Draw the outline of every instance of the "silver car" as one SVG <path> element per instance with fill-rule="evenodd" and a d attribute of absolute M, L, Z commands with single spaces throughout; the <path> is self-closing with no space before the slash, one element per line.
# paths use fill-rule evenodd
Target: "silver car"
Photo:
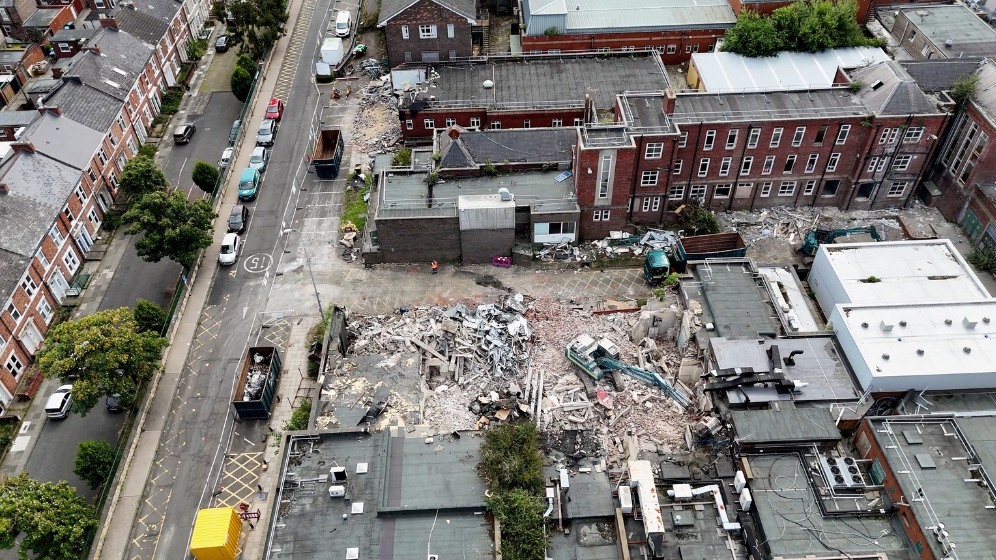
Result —
<path fill-rule="evenodd" d="M 255 148 L 254 147 L 249 163 L 250 168 L 255 169 L 261 173 L 264 172 L 267 166 L 269 157 L 269 150 L 260 146 Z"/>
<path fill-rule="evenodd" d="M 257 145 L 264 146 L 271 146 L 273 145 L 278 126 L 277 121 L 268 119 L 264 119 L 261 124 L 257 136 Z"/>

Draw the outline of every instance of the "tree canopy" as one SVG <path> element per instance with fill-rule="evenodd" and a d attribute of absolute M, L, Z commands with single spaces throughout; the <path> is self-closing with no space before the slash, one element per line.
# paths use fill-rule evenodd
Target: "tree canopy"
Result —
<path fill-rule="evenodd" d="M 166 339 L 153 332 L 141 332 L 131 310 L 124 308 L 102 311 L 76 320 L 59 324 L 48 332 L 44 344 L 37 354 L 39 367 L 46 376 L 73 383 L 72 411 L 84 415 L 96 405 L 102 395 L 120 394 L 123 403 L 133 402 L 141 383 L 151 378 L 158 367 L 162 349 L 168 344 Z"/>
<path fill-rule="evenodd" d="M 136 244 L 138 255 L 148 262 L 158 262 L 164 258 L 169 258 L 185 266 L 191 266 L 196 258 L 198 250 L 210 246 L 212 242 L 213 220 L 217 215 L 207 200 L 188 201 L 185 192 L 174 191 L 169 193 L 163 192 L 150 193 L 134 204 L 123 216 L 124 221 L 131 224 L 125 233 L 132 234 L 142 233 L 143 237 Z"/>
<path fill-rule="evenodd" d="M 91 489 L 95 489 L 105 484 L 107 480 L 114 462 L 114 451 L 108 442 L 104 440 L 90 440 L 80 442 L 74 462 L 73 473 L 80 477 L 80 479 L 87 483 Z"/>
<path fill-rule="evenodd" d="M 234 19 L 234 23 L 227 26 L 227 31 L 231 36 L 232 44 L 240 46 L 242 52 L 249 54 L 253 60 L 260 59 L 276 42 L 284 33 L 283 25 L 288 20 L 287 5 L 286 0 L 257 0 L 253 2 L 247 2 L 240 0 L 227 0 L 225 6 Z"/>
<path fill-rule="evenodd" d="M 140 332 L 148 331 L 161 334 L 165 326 L 168 319 L 166 312 L 160 306 L 153 302 L 139 298 L 136 303 L 133 314 Z"/>
<path fill-rule="evenodd" d="M 164 190 L 169 186 L 166 176 L 155 164 L 154 160 L 150 157 L 140 155 L 127 162 L 118 180 L 120 189 L 131 197 L 139 197 L 145 194 Z"/>
<path fill-rule="evenodd" d="M 218 169 L 213 165 L 204 161 L 197 160 L 193 166 L 191 174 L 193 182 L 204 192 L 209 193 L 213 191 L 218 179 L 219 175 Z"/>
<path fill-rule="evenodd" d="M 22 531 L 25 535 L 18 552 L 20 560 L 26 560 L 30 557 L 48 560 L 79 560 L 88 545 L 88 533 L 98 525 L 95 510 L 63 480 L 56 484 L 39 482 L 30 478 L 25 472 L 16 477 L 7 478 L 0 483 L 0 526 L 6 529 L 0 536 L 0 548 L 9 549 L 15 545 L 15 539 Z"/>
<path fill-rule="evenodd" d="M 735 26 L 726 31 L 722 50 L 750 57 L 776 56 L 779 51 L 814 52 L 837 48 L 864 46 L 882 46 L 882 40 L 869 38 L 864 35 L 857 21 L 858 4 L 853 0 L 814 0 L 810 2 L 796 2 L 775 10 L 769 17 L 746 9 L 742 11 Z"/>
<path fill-rule="evenodd" d="M 233 93 L 239 101 L 245 102 L 249 95 L 252 84 L 252 75 L 244 68 L 237 66 L 233 71 L 230 78 L 230 86 Z"/>

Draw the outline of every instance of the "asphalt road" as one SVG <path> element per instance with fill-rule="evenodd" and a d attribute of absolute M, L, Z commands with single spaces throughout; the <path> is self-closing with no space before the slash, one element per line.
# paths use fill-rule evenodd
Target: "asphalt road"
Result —
<path fill-rule="evenodd" d="M 171 154 L 164 171 L 169 182 L 174 187 L 184 190 L 192 198 L 199 198 L 203 192 L 192 182 L 191 173 L 196 160 L 203 160 L 213 165 L 217 164 L 225 148 L 229 146 L 229 139 L 232 123 L 239 117 L 242 105 L 231 92 L 222 91 L 201 95 L 210 100 L 197 99 L 190 104 L 189 111 L 184 120 L 195 124 L 196 130 L 189 143 L 174 145 Z"/>
<path fill-rule="evenodd" d="M 130 244 L 113 276 L 109 287 L 100 305 L 98 310 L 115 309 L 121 307 L 134 307 L 138 299 L 147 299 L 165 308 L 171 300 L 182 266 L 168 259 L 164 259 L 157 263 L 149 263 L 139 257 L 135 245 L 141 236 L 132 236 Z"/>

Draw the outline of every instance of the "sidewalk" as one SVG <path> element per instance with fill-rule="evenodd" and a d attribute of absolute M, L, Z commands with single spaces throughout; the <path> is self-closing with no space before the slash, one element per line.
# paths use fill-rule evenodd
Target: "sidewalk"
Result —
<path fill-rule="evenodd" d="M 219 197 L 220 207 L 216 209 L 221 217 L 216 223 L 213 245 L 204 252 L 202 263 L 191 278 L 188 298 L 178 311 L 179 320 L 165 358 L 163 371 L 153 383 L 145 401 L 113 496 L 92 550 L 91 558 L 124 559 L 130 544 L 131 534 L 169 411 L 196 330 L 199 317 L 210 293 L 218 267 L 217 260 L 221 242 L 226 232 L 226 227 L 218 227 L 237 203 L 238 175 L 232 174 Z M 291 34 L 287 33 L 278 42 L 273 50 L 249 118 L 248 130 L 255 130 L 261 121 L 280 72 Z M 247 166 L 252 150 L 240 150 L 237 159 L 231 166 L 237 168 Z M 289 22 L 296 22 L 303 0 L 292 0 L 289 9 Z M 185 102 L 194 96 L 185 96 Z M 294 29 L 291 23 L 286 29 Z"/>

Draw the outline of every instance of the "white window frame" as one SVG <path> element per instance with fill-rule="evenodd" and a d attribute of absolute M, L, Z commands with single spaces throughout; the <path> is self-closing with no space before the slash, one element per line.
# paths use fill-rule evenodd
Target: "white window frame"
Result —
<path fill-rule="evenodd" d="M 910 181 L 897 181 L 891 183 L 888 191 L 886 196 L 891 198 L 902 197 L 904 194 L 910 183 Z"/>
<path fill-rule="evenodd" d="M 455 34 L 455 28 L 454 24 L 450 23 L 447 24 L 447 38 L 451 39 L 454 38 Z"/>
<path fill-rule="evenodd" d="M 610 210 L 595 210 L 593 213 L 593 221 L 608 221 L 610 218 Z"/>
<path fill-rule="evenodd" d="M 29 298 L 32 298 L 38 290 L 38 286 L 31 277 L 30 275 L 26 275 L 20 284 L 21 288 L 25 291 Z"/>
<path fill-rule="evenodd" d="M 657 170 L 644 170 L 641 175 L 641 180 L 640 187 L 652 187 L 657 186 L 659 179 L 660 172 Z"/>
<path fill-rule="evenodd" d="M 867 169 L 868 174 L 869 173 L 874 173 L 877 166 L 879 160 L 879 156 L 874 156 L 869 159 L 869 165 Z"/>
<path fill-rule="evenodd" d="M 473 127 L 480 127 L 480 117 L 471 117 L 470 120 L 470 126 Z"/>
<path fill-rule="evenodd" d="M 21 312 L 13 301 L 9 301 L 7 308 L 6 306 L 6 311 L 10 314 L 13 319 L 15 323 L 19 321 L 22 316 Z"/>
<path fill-rule="evenodd" d="M 70 273 L 70 275 L 74 274 L 79 269 L 80 263 L 79 257 L 77 257 L 74 251 L 70 249 L 65 252 L 63 256 L 63 262 L 66 266 Z"/>
<path fill-rule="evenodd" d="M 531 128 L 531 123 L 530 119 L 524 119 L 522 128 L 527 129 Z"/>
<path fill-rule="evenodd" d="M 406 130 L 412 130 L 414 129 L 413 120 L 408 118 L 405 122 Z"/>
<path fill-rule="evenodd" d="M 786 158 L 785 166 L 783 166 L 783 174 L 790 174 L 794 172 L 794 166 L 797 161 L 797 154 L 789 154 Z M 786 171 L 786 167 L 788 168 Z"/>
<path fill-rule="evenodd" d="M 716 130 L 707 130 L 705 136 L 703 144 L 703 150 L 706 151 L 712 150 L 714 147 L 716 134 Z"/>
<path fill-rule="evenodd" d="M 455 126 L 457 123 L 455 118 L 451 117 L 447 117 L 446 119 L 445 117 L 445 125 L 446 127 Z"/>
<path fill-rule="evenodd" d="M 686 131 L 681 131 L 678 146 L 680 148 L 685 148 L 687 144 L 688 136 L 688 132 Z"/>
<path fill-rule="evenodd" d="M 819 153 L 810 154 L 810 155 L 807 161 L 804 173 L 811 173 L 815 172 L 819 159 Z"/>
<path fill-rule="evenodd" d="M 803 126 L 798 126 L 795 131 L 792 142 L 792 147 L 798 147 L 802 145 L 806 131 L 807 127 Z"/>
<path fill-rule="evenodd" d="M 419 24 L 419 39 L 437 39 L 437 28 L 435 24 Z"/>
<path fill-rule="evenodd" d="M 17 379 L 19 375 L 23 372 L 24 366 L 16 354 L 12 352 L 5 363 L 5 366 L 12 375 Z"/>
<path fill-rule="evenodd" d="M 491 121 L 490 124 L 490 129 L 493 130 L 500 130 L 501 128 L 501 121 Z"/>
<path fill-rule="evenodd" d="M 47 269 L 51 263 L 45 255 L 42 249 L 40 247 L 34 256 L 41 262 L 43 269 Z"/>
<path fill-rule="evenodd" d="M 885 144 L 888 140 L 889 135 L 892 130 L 892 128 L 887 127 L 882 129 L 882 133 L 881 135 L 878 143 L 881 145 Z"/>
<path fill-rule="evenodd" d="M 423 122 L 425 130 L 426 129 L 435 129 L 434 119 L 430 119 L 426 118 Z"/>
<path fill-rule="evenodd" d="M 769 148 L 778 148 L 784 131 L 783 127 L 777 127 L 773 129 L 771 138 L 769 142 Z"/>
<path fill-rule="evenodd" d="M 612 154 L 603 154 L 600 159 L 599 174 L 599 179 L 597 195 L 598 199 L 608 199 L 612 172 L 613 158 Z"/>
<path fill-rule="evenodd" d="M 552 122 L 551 126 L 556 128 L 557 127 L 562 127 L 562 119 L 560 118 L 554 118 L 553 120 L 552 118 Z"/>
<path fill-rule="evenodd" d="M 760 137 L 761 129 L 760 127 L 756 127 L 751 129 L 749 134 L 747 148 L 752 149 L 757 147 Z"/>
<path fill-rule="evenodd" d="M 778 197 L 783 197 L 793 196 L 797 185 L 797 181 L 781 181 L 777 195 Z"/>
<path fill-rule="evenodd" d="M 672 170 L 672 174 L 675 175 L 681 175 L 683 160 L 681 159 L 677 159 L 674 163 Z"/>
<path fill-rule="evenodd" d="M 904 135 L 903 142 L 905 144 L 912 144 L 917 143 L 920 141 L 925 130 L 925 127 L 908 127 Z"/>
<path fill-rule="evenodd" d="M 803 195 L 808 196 L 812 195 L 815 191 L 817 180 L 808 180 L 804 188 Z"/>
<path fill-rule="evenodd" d="M 651 160 L 654 159 L 661 159 L 663 154 L 664 142 L 651 142 L 646 144 L 645 153 L 645 159 Z"/>
<path fill-rule="evenodd" d="M 53 225 L 50 230 L 48 235 L 53 241 L 57 247 L 61 247 L 66 238 L 58 227 L 57 225 Z"/>
<path fill-rule="evenodd" d="M 721 161 L 721 165 L 719 171 L 719 176 L 722 177 L 728 176 L 729 174 L 732 163 L 732 157 L 724 157 Z"/>
<path fill-rule="evenodd" d="M 769 197 L 773 186 L 773 182 L 764 182 L 761 187 L 759 195 L 762 197 Z"/>
<path fill-rule="evenodd" d="M 673 44 L 669 44 L 668 46 L 667 44 L 667 54 L 676 54 L 676 52 L 677 46 Z"/>
<path fill-rule="evenodd" d="M 732 150 L 736 148 L 737 142 L 739 137 L 739 133 L 738 129 L 731 129 L 728 131 L 728 135 L 725 148 L 728 150 Z"/>
<path fill-rule="evenodd" d="M 836 145 L 844 145 L 848 137 L 851 126 L 850 124 L 843 124 L 838 132 L 837 138 L 835 142 Z"/>
<path fill-rule="evenodd" d="M 831 153 L 827 163 L 826 172 L 830 173 L 835 171 L 839 163 L 841 153 Z"/>
<path fill-rule="evenodd" d="M 708 185 L 692 185 L 689 192 L 689 198 L 704 199 L 708 192 Z"/>
<path fill-rule="evenodd" d="M 582 118 L 576 116 L 573 120 L 573 126 L 583 126 L 584 123 Z"/>
<path fill-rule="evenodd" d="M 749 175 L 751 171 L 754 158 L 753 156 L 744 156 L 740 168 L 740 176 Z"/>
<path fill-rule="evenodd" d="M 43 296 L 36 306 L 36 309 L 46 324 L 49 324 L 54 316 L 53 311 L 51 306 Z"/>
<path fill-rule="evenodd" d="M 772 174 L 774 165 L 776 160 L 776 155 L 766 155 L 761 174 L 764 175 L 768 175 Z"/>
<path fill-rule="evenodd" d="M 707 177 L 710 163 L 710 158 L 701 158 L 699 163 L 698 174 L 699 177 Z"/>
<path fill-rule="evenodd" d="M 731 197 L 733 192 L 733 184 L 719 184 L 714 187 L 714 192 L 713 199 L 727 199 Z M 721 194 L 723 190 L 726 194 Z"/>
<path fill-rule="evenodd" d="M 684 196 L 684 189 L 685 189 L 684 185 L 678 185 L 672 187 L 671 191 L 668 196 L 669 200 L 682 200 Z"/>
<path fill-rule="evenodd" d="M 906 171 L 909 167 L 912 161 L 913 157 L 912 155 L 902 155 L 894 158 L 891 168 L 894 171 Z"/>
<path fill-rule="evenodd" d="M 409 26 L 407 25 L 402 25 L 401 28 L 401 33 L 402 39 L 408 40 L 410 38 L 409 31 Z"/>

